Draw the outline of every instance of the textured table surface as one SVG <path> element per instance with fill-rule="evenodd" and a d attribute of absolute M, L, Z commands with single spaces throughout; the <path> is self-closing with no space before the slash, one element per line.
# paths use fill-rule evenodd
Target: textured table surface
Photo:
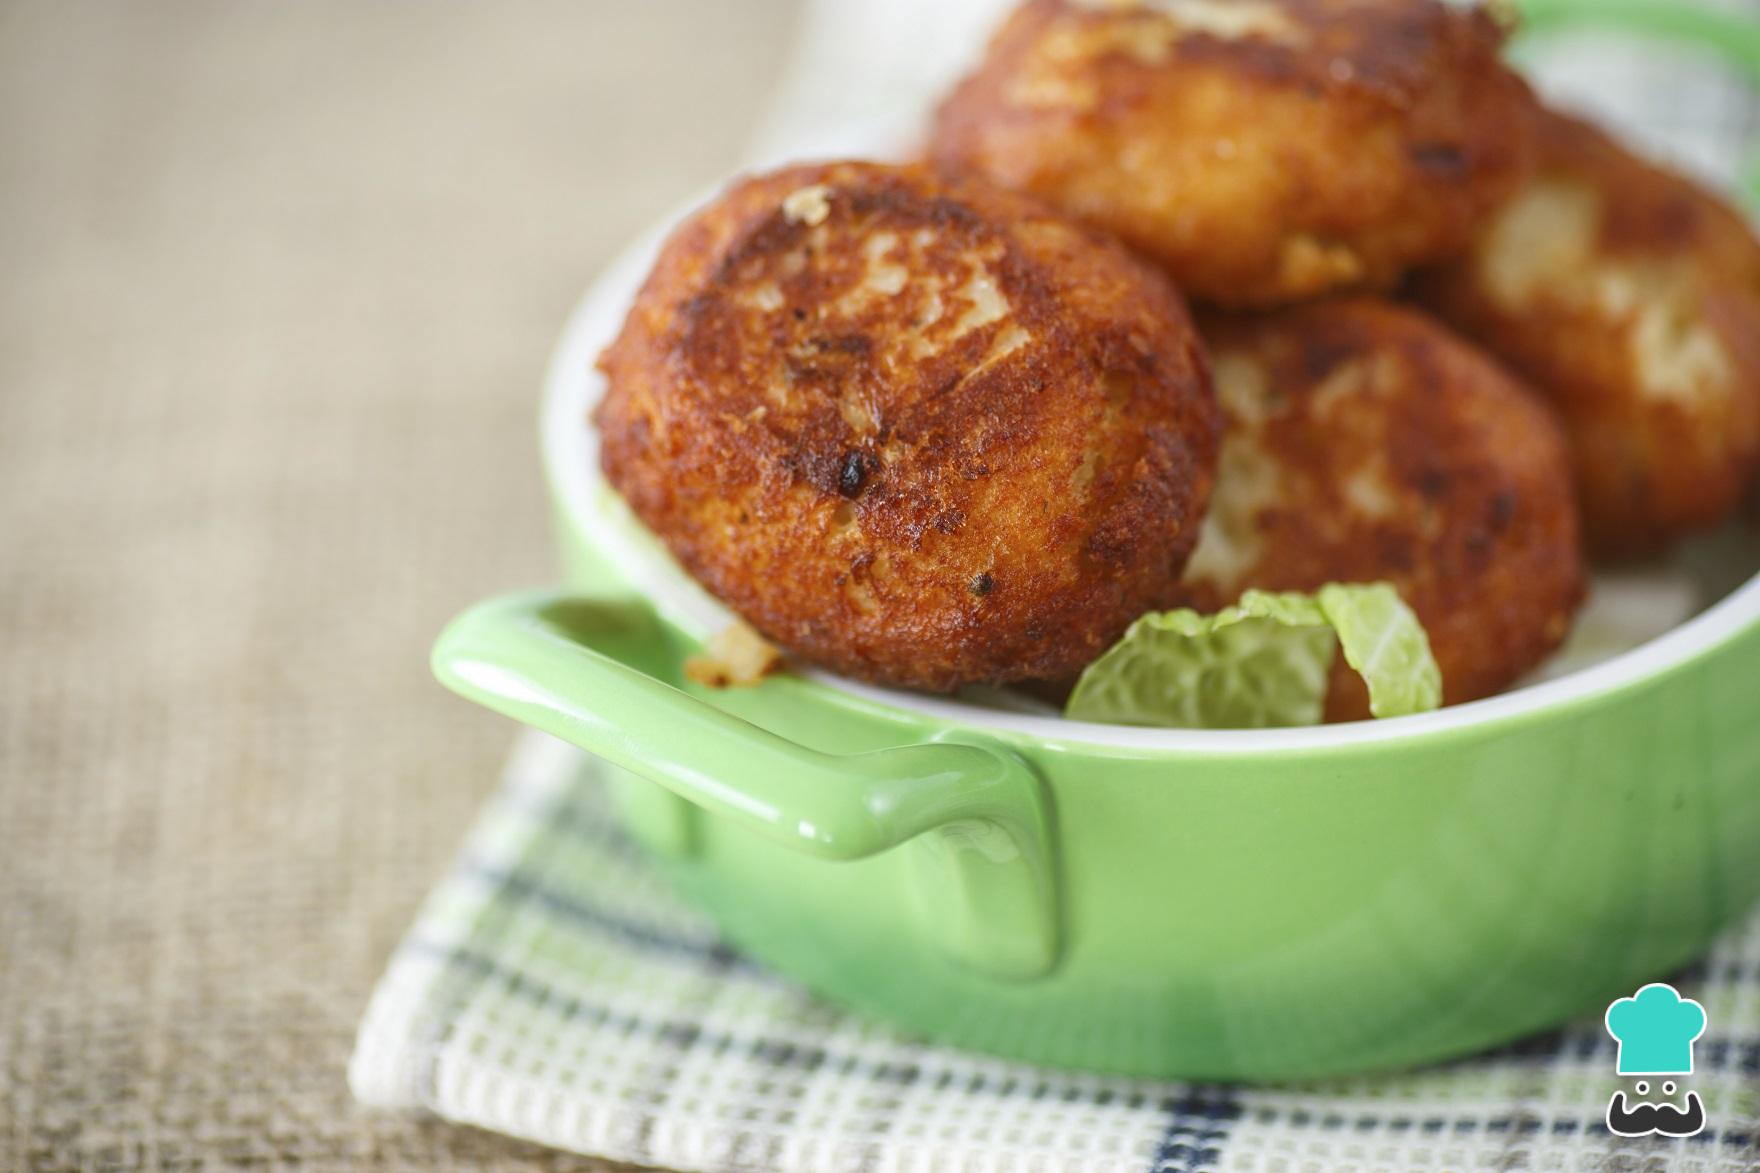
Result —
<path fill-rule="evenodd" d="M 786 51 L 793 6 L 784 0 L 408 4 L 63 3 L 0 4 L 0 935 L 0 1168 L 593 1168 L 481 1133 L 362 1112 L 348 1100 L 343 1069 L 368 989 L 489 788 L 511 737 L 505 722 L 445 695 L 427 678 L 426 643 L 450 612 L 491 591 L 545 581 L 552 565 L 532 433 L 536 389 L 548 347 L 574 297 L 621 239 L 734 163 Z"/>

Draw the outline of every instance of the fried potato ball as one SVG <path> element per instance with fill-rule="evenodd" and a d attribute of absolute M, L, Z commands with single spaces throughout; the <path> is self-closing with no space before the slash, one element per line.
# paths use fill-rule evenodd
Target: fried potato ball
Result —
<path fill-rule="evenodd" d="M 1585 588 L 1565 442 L 1545 407 L 1489 359 L 1416 311 L 1368 297 L 1317 303 L 1262 316 L 1208 315 L 1199 324 L 1212 348 L 1217 394 L 1226 417 L 1225 436 L 1211 504 L 1175 602 L 1209 612 L 1235 601 L 1245 589 L 1312 591 L 1329 582 L 1390 581 L 1424 624 L 1443 677 L 1445 704 L 1495 694 L 1541 662 L 1564 638 Z M 1327 699 L 1329 720 L 1368 717 L 1366 689 L 1340 658 Z"/>
<path fill-rule="evenodd" d="M 938 162 L 1032 193 L 1161 261 L 1191 298 L 1229 307 L 1270 307 L 1345 288 L 1389 288 L 1411 265 L 1451 257 L 1468 247 L 1473 226 L 1522 183 L 1532 155 L 1526 121 L 1511 115 L 1531 100 L 1526 85 L 1499 62 L 1503 29 L 1484 11 L 1456 9 L 1434 0 L 1029 0 L 999 29 L 981 66 L 941 105 L 931 150 Z"/>
<path fill-rule="evenodd" d="M 1713 526 L 1736 509 L 1760 467 L 1760 246 L 1740 215 L 1689 181 L 1637 159 L 1590 125 L 1559 115 L 1541 112 L 1541 167 L 1535 179 L 1487 226 L 1469 258 L 1419 278 L 1416 296 L 1452 325 L 1512 365 L 1554 404 L 1571 442 L 1587 544 L 1594 555 L 1622 558 L 1656 552 L 1686 533 Z"/>
<path fill-rule="evenodd" d="M 605 475 L 689 572 L 777 644 L 853 677 L 928 690 L 1071 675 L 1106 649 L 1177 577 L 1195 537 L 1213 475 L 1220 423 L 1200 342 L 1178 294 L 1163 276 L 1119 247 L 1021 195 L 911 167 L 844 163 L 793 168 L 741 182 L 673 234 L 601 365 L 610 387 L 597 413 Z"/>

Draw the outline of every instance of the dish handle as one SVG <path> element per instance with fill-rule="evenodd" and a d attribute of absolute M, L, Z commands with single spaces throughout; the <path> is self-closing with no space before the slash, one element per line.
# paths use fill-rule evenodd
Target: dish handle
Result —
<path fill-rule="evenodd" d="M 805 854 L 833 861 L 859 860 L 902 846 L 909 850 L 920 918 L 945 953 L 991 976 L 1021 979 L 1048 973 L 1056 964 L 1060 938 L 1048 799 L 1042 781 L 1027 763 L 1005 748 L 958 736 L 850 755 L 825 754 L 762 729 L 644 671 L 635 664 L 663 643 L 652 612 L 642 605 L 539 591 L 496 599 L 467 610 L 444 630 L 431 652 L 435 677 L 466 698 L 572 743 L 712 813 Z"/>

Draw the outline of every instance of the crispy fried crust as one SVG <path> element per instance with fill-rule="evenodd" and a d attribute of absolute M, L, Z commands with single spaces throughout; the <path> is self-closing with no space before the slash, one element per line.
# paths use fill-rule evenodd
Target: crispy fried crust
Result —
<path fill-rule="evenodd" d="M 1211 612 L 1235 600 L 1246 588 L 1311 591 L 1329 582 L 1391 581 L 1426 626 L 1449 704 L 1487 696 L 1507 686 L 1557 648 L 1583 595 L 1584 579 L 1564 441 L 1546 409 L 1490 360 L 1416 312 L 1368 297 L 1309 305 L 1267 316 L 1207 315 L 1199 325 L 1212 346 L 1217 391 L 1227 422 L 1217 484 L 1200 540 L 1174 602 Z M 1339 662 L 1327 710 L 1333 720 L 1367 716 L 1367 697 L 1360 680 Z"/>
<path fill-rule="evenodd" d="M 1163 277 L 1119 248 L 1019 195 L 913 168 L 846 163 L 794 168 L 742 182 L 675 231 L 602 364 L 611 386 L 597 413 L 605 475 L 692 574 L 778 644 L 856 678 L 931 690 L 1070 675 L 1097 656 L 1179 576 L 1209 493 L 1220 426 L 1201 346 L 1178 295 Z"/>
<path fill-rule="evenodd" d="M 1616 557 L 1653 553 L 1683 534 L 1717 524 L 1737 506 L 1760 466 L 1760 247 L 1739 215 L 1687 180 L 1633 157 L 1589 124 L 1540 112 L 1542 164 L 1536 179 L 1487 227 L 1470 259 L 1420 277 L 1414 293 L 1440 316 L 1514 366 L 1554 403 L 1570 436 L 1588 546 L 1597 555 Z"/>
<path fill-rule="evenodd" d="M 997 33 L 980 68 L 956 89 L 940 108 L 931 149 L 937 161 L 1035 194 L 1161 260 L 1191 297 L 1225 306 L 1274 306 L 1340 288 L 1388 288 L 1410 265 L 1449 257 L 1468 246 L 1473 226 L 1521 183 L 1532 160 L 1526 121 L 1510 116 L 1528 101 L 1527 87 L 1497 58 L 1503 31 L 1485 12 L 1454 10 L 1436 0 L 1028 0 Z"/>

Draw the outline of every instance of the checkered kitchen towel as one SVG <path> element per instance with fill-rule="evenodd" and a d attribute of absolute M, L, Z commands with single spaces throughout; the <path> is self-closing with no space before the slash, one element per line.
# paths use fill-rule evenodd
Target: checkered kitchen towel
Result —
<path fill-rule="evenodd" d="M 526 734 L 502 787 L 452 872 L 432 896 L 373 999 L 350 1073 L 357 1096 L 375 1105 L 411 1107 L 565 1149 L 680 1170 L 868 1171 L 1264 1171 L 1537 1169 L 1760 1171 L 1760 917 L 1730 935 L 1676 983 L 1705 1006 L 1709 1020 L 1688 1085 L 1703 1098 L 1709 1125 L 1693 1139 L 1615 1139 L 1602 1122 L 1615 1079 L 1615 1046 L 1597 1017 L 1486 1057 L 1419 1072 L 1304 1086 L 1245 1088 L 1117 1079 L 1050 1071 L 928 1045 L 832 1008 L 727 950 L 706 920 L 674 898 L 616 826 L 594 760 L 539 734 Z"/>

